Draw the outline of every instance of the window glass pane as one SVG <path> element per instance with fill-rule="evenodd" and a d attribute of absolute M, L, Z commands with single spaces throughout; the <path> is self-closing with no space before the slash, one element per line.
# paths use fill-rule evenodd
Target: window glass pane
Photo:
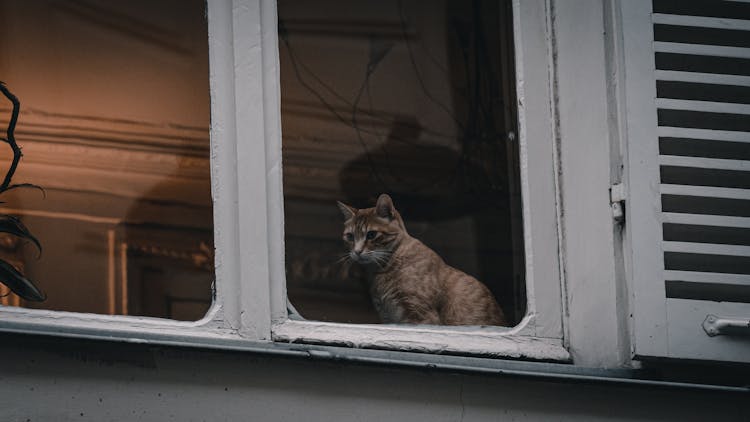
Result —
<path fill-rule="evenodd" d="M 510 1 L 323 0 L 314 2 L 278 1 L 280 42 L 287 288 L 291 303 L 305 319 L 357 323 L 386 322 L 372 305 L 374 278 L 366 272 L 390 273 L 396 255 L 388 238 L 363 239 L 363 253 L 381 250 L 379 262 L 359 266 L 349 252 L 356 248 L 357 238 L 350 244 L 343 240 L 345 218 L 335 203 L 339 201 L 358 209 L 373 207 L 381 194 L 387 193 L 402 217 L 409 234 L 423 242 L 449 264 L 485 283 L 502 308 L 508 325 L 514 325 L 525 313 L 524 261 L 518 162 L 513 53 L 512 9 Z M 397 277 L 396 283 L 417 285 L 417 291 L 429 289 L 431 272 L 410 278 Z M 472 292 L 452 293 L 440 282 L 437 288 L 446 294 L 426 301 L 425 306 L 444 307 L 445 295 L 464 295 L 471 298 Z M 408 293 L 401 289 L 398 300 L 409 302 Z M 376 229 L 374 237 L 390 234 Z M 473 284 L 460 277 L 456 283 Z M 419 266 L 402 260 L 402 266 Z"/>
<path fill-rule="evenodd" d="M 7 233 L 0 233 L 0 256 L 32 280 L 46 295 L 46 301 L 36 302 L 9 295 L 2 298 L 2 304 L 35 308 L 104 314 L 141 315 L 187 320 L 200 319 L 211 304 L 213 272 L 212 208 L 210 191 L 209 136 L 208 42 L 204 3 L 196 0 L 140 0 L 127 2 L 42 0 L 29 2 L 0 0 L 0 78 L 21 103 L 15 137 L 24 154 L 13 177 L 13 183 L 32 183 L 45 189 L 46 196 L 31 187 L 2 192 L 2 213 L 16 216 L 40 242 L 43 250 L 40 256 L 32 243 Z M 11 103 L 4 97 L 0 99 L 0 128 L 5 129 L 11 116 Z M 0 143 L 0 161 L 3 175 L 13 158 L 9 146 Z"/>

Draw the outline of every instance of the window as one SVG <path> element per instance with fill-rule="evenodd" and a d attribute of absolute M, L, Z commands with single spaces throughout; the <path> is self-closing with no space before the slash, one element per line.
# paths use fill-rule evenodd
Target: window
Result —
<path fill-rule="evenodd" d="M 278 2 L 283 145 L 286 285 L 290 301 L 306 319 L 336 322 L 378 322 L 361 268 L 347 259 L 341 236 L 343 221 L 337 200 L 361 208 L 372 206 L 380 193 L 389 193 L 405 221 L 408 231 L 434 249 L 445 261 L 483 281 L 500 303 L 510 327 L 525 316 L 524 258 L 518 158 L 512 7 L 509 1 L 446 2 L 374 1 Z"/>
<path fill-rule="evenodd" d="M 551 121 L 548 23 L 543 3 L 528 2 L 511 8 L 510 2 L 476 2 L 473 7 L 486 8 L 484 25 L 471 26 L 474 10 L 464 2 L 447 2 L 428 6 L 415 2 L 330 5 L 321 8 L 284 1 L 279 4 L 284 171 L 285 251 L 273 250 L 279 260 L 285 252 L 286 269 L 272 278 L 272 286 L 285 285 L 292 305 L 308 320 L 287 316 L 287 298 L 278 290 L 273 302 L 274 316 L 273 338 L 278 341 L 325 343 L 491 355 L 506 355 L 567 360 L 562 338 L 553 127 L 538 123 Z M 331 262 L 341 250 L 342 217 L 334 202 L 339 199 L 367 208 L 381 191 L 388 192 L 409 211 L 414 229 L 425 233 L 423 239 L 451 262 L 469 272 L 483 260 L 470 252 L 480 239 L 465 234 L 480 227 L 488 215 L 503 215 L 490 206 L 473 214 L 455 211 L 467 205 L 461 182 L 451 183 L 455 174 L 448 170 L 466 150 L 465 115 L 471 120 L 471 102 L 461 102 L 461 89 L 476 83 L 497 84 L 489 109 L 503 116 L 489 123 L 506 136 L 497 144 L 519 148 L 502 149 L 502 165 L 492 160 L 499 151 L 488 149 L 474 158 L 479 167 L 492 168 L 505 182 L 505 214 L 500 219 L 506 228 L 501 237 L 507 255 L 485 248 L 487 256 L 503 262 L 504 277 L 525 276 L 526 286 L 511 283 L 495 286 L 506 290 L 505 303 L 516 327 L 436 327 L 379 325 L 364 288 Z M 454 44 L 484 31 L 490 34 L 482 42 L 489 44 L 483 65 L 469 64 L 487 79 L 461 78 L 461 65 L 448 58 L 482 55 Z M 431 153 L 445 162 L 418 169 L 398 167 L 400 162 L 412 162 Z M 440 249 L 441 236 L 452 239 L 458 247 Z M 451 205 L 443 208 L 424 206 L 442 202 Z M 523 295 L 527 290 L 534 293 L 527 302 Z M 271 203 L 282 198 L 270 196 Z"/>
<path fill-rule="evenodd" d="M 287 285 L 284 242 L 284 206 L 281 113 L 278 24 L 275 1 L 238 0 L 232 5 L 223 1 L 207 3 L 210 74 L 211 122 L 211 190 L 214 226 L 216 298 L 205 318 L 194 322 L 179 322 L 162 319 L 3 308 L 0 329 L 85 335 L 174 343 L 208 344 L 235 347 L 253 342 L 304 342 L 368 347 L 565 361 L 571 358 L 564 345 L 563 316 L 564 299 L 560 259 L 558 166 L 555 140 L 551 27 L 550 11 L 543 0 L 515 2 L 512 7 L 512 32 L 515 78 L 510 81 L 515 88 L 518 116 L 506 121 L 517 125 L 518 171 L 517 185 L 521 197 L 520 218 L 523 249 L 521 272 L 525 279 L 525 313 L 519 310 L 515 327 L 410 327 L 297 320 L 288 311 L 287 287 L 294 299 L 294 284 Z"/>
<path fill-rule="evenodd" d="M 196 108 L 197 121 L 152 124 L 149 130 L 168 133 L 163 138 L 166 147 L 177 147 L 180 140 L 195 140 L 194 144 L 184 145 L 187 168 L 167 165 L 178 160 L 161 162 L 161 172 L 178 171 L 177 189 L 159 191 L 159 197 L 171 191 L 171 199 L 181 205 L 204 204 L 191 211 L 188 206 L 168 214 L 157 213 L 166 223 L 162 225 L 145 224 L 134 227 L 114 227 L 105 238 L 116 252 L 121 234 L 118 230 L 127 229 L 133 244 L 146 247 L 145 251 L 139 247 L 131 253 L 146 269 L 144 281 L 155 281 L 158 272 L 167 273 L 183 292 L 201 297 L 198 304 L 193 299 L 159 303 L 162 308 L 172 309 L 170 314 L 117 315 L 117 290 L 103 302 L 115 304 L 115 312 L 85 313 L 68 310 L 29 309 L 10 306 L 0 307 L 0 330 L 174 344 L 236 345 L 246 339 L 261 340 L 270 336 L 268 307 L 253 306 L 259 297 L 268 297 L 268 263 L 251 259 L 268 254 L 265 232 L 262 243 L 251 241 L 266 225 L 265 212 L 249 200 L 254 188 L 265 185 L 266 172 L 248 178 L 246 170 L 258 168 L 235 166 L 239 154 L 247 164 L 254 164 L 242 145 L 238 148 L 237 138 L 263 139 L 255 130 L 265 126 L 253 120 L 235 119 L 235 112 L 263 120 L 262 108 L 257 108 L 258 99 L 264 95 L 252 84 L 262 72 L 242 67 L 238 63 L 264 63 L 258 49 L 240 48 L 260 38 L 260 34 L 233 28 L 233 20 L 251 21 L 259 16 L 244 9 L 235 13 L 225 2 L 193 3 L 191 8 L 184 2 L 146 2 L 99 6 L 88 2 L 58 2 L 22 4 L 6 2 L 3 7 L 31 8 L 30 19 L 75 15 L 76 26 L 70 32 L 90 31 L 81 42 L 99 44 L 97 32 L 104 25 L 112 37 L 124 36 L 126 46 L 140 45 L 129 63 L 128 57 L 113 56 L 108 71 L 122 77 L 157 78 L 151 86 L 145 86 L 143 93 L 133 90 L 130 85 L 118 86 L 118 94 L 136 105 L 128 111 L 136 116 L 169 114 Z M 197 268 L 185 258 L 186 241 L 212 257 L 213 249 L 204 236 L 207 231 L 209 241 L 213 222 L 213 242 L 218 250 L 213 268 Z M 103 177 L 123 176 L 122 184 L 110 183 L 115 188 L 136 190 L 118 167 L 108 168 L 104 162 Z M 151 73 L 149 65 L 178 68 L 172 77 L 161 80 L 158 72 Z M 136 220 L 150 212 L 163 211 L 164 201 L 148 201 Z M 62 274 L 55 278 L 61 289 L 75 284 L 78 274 Z M 121 247 L 118 253 L 109 255 L 115 262 L 113 280 L 122 275 L 124 268 L 115 266 L 122 254 L 132 252 Z M 191 270 L 201 275 L 198 294 L 183 285 L 196 281 L 188 275 Z M 209 121 L 207 109 L 210 103 L 210 145 L 207 149 L 204 137 L 194 135 L 196 131 L 205 135 Z M 237 203 L 254 211 L 240 221 Z M 163 93 L 167 86 L 171 88 L 170 98 L 150 97 L 152 92 Z M 22 31 L 24 26 L 14 26 L 9 18 L 2 29 Z M 177 233 L 169 225 L 185 229 L 186 221 L 199 224 Z M 119 220 L 94 219 L 95 223 L 115 225 Z M 143 103 L 133 98 L 135 93 L 155 101 Z M 192 167 L 209 157 L 215 165 Z M 165 269 L 161 257 L 166 254 L 173 266 Z M 163 103 L 176 102 L 174 109 L 160 110 Z M 108 58 L 111 51 L 99 48 L 100 58 Z M 93 112 L 100 112 L 98 104 L 84 104 Z M 155 151 L 143 151 L 148 158 L 160 158 Z M 206 98 L 209 90 L 211 101 L 195 102 L 190 98 Z M 190 56 L 194 53 L 203 59 L 191 64 Z M 1 15 L 4 20 L 12 15 L 4 8 Z M 207 70 L 205 58 L 207 44 L 210 65 Z M 90 293 L 69 289 L 71 294 L 85 295 Z M 261 152 L 249 156 L 265 158 L 261 142 Z M 135 58 L 147 54 L 147 59 L 140 63 Z M 238 178 L 249 188 L 240 190 Z M 185 316 L 185 321 L 163 318 Z M 88 206 L 87 202 L 72 202 L 76 206 Z M 209 284 L 215 277 L 215 294 Z M 77 54 L 92 54 L 79 48 Z M 192 132 L 188 122 L 198 125 Z M 157 286 L 162 292 L 171 286 Z M 10 37 L 3 37 L 1 43 L 9 42 Z M 211 189 L 208 198 L 209 168 Z M 162 243 L 152 243 L 155 235 Z M 139 73 L 138 64 L 147 67 Z M 82 82 L 85 75 L 74 75 Z M 121 67 L 134 73 L 120 72 Z M 249 111 L 255 105 L 257 114 Z M 148 133 L 136 132 L 147 138 Z"/>
<path fill-rule="evenodd" d="M 3 237 L 1 254 L 37 284 L 48 298 L 42 302 L 25 301 L 12 293 L 1 298 L 3 304 L 30 308 L 87 313 L 147 316 L 193 321 L 203 318 L 212 303 L 213 221 L 210 191 L 209 136 L 208 53 L 205 5 L 198 1 L 140 1 L 118 4 L 54 1 L 26 2 L 2 1 L 0 7 L 2 17 L 0 77 L 20 100 L 21 108 L 15 138 L 25 152 L 12 182 L 35 184 L 45 189 L 45 196 L 32 189 L 14 189 L 3 195 L 3 213 L 16 215 L 41 242 L 43 253 L 39 256 L 31 243 L 12 236 Z M 5 129 L 11 114 L 11 103 L 2 97 L 0 124 Z M 9 148 L 3 149 L 2 163 L 10 163 Z"/>

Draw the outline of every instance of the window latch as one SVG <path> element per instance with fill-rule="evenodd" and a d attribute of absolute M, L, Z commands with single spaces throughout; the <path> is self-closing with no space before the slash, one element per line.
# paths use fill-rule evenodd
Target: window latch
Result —
<path fill-rule="evenodd" d="M 611 186 L 610 189 L 610 199 L 613 219 L 618 223 L 622 224 L 625 220 L 624 209 L 624 203 L 626 199 L 626 191 L 625 187 L 623 183 L 619 183 Z"/>
<path fill-rule="evenodd" d="M 708 314 L 702 325 L 702 326 L 707 335 L 712 337 L 722 335 L 750 335 L 750 319 L 720 317 L 710 314 Z"/>

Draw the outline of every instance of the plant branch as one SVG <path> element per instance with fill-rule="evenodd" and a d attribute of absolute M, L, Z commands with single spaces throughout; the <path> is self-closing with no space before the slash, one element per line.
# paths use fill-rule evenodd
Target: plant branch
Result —
<path fill-rule="evenodd" d="M 0 192 L 7 190 L 10 185 L 13 174 L 14 175 L 22 154 L 21 150 L 15 140 L 14 133 L 20 110 L 20 103 L 16 96 L 9 91 L 3 82 L 0 82 L 0 90 L 6 98 L 10 100 L 13 106 L 11 118 L 8 124 L 7 132 L 7 139 L 3 140 L 9 144 L 13 152 L 13 159 L 11 164 L 0 187 Z"/>

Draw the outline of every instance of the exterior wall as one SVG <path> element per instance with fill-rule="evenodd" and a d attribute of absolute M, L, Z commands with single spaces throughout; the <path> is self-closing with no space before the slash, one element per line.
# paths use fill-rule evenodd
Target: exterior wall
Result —
<path fill-rule="evenodd" d="M 281 421 L 299 420 L 312 421 L 450 421 L 519 420 L 559 421 L 609 420 L 741 421 L 750 419 L 750 407 L 746 395 L 735 394 L 544 382 L 511 377 L 472 375 L 332 363 L 301 359 L 264 357 L 250 353 L 206 351 L 114 343 L 2 334 L 0 338 L 0 359 L 4 363 L 0 381 L 1 421 L 101 421 L 128 420 L 151 421 L 227 421 L 236 420 Z"/>

